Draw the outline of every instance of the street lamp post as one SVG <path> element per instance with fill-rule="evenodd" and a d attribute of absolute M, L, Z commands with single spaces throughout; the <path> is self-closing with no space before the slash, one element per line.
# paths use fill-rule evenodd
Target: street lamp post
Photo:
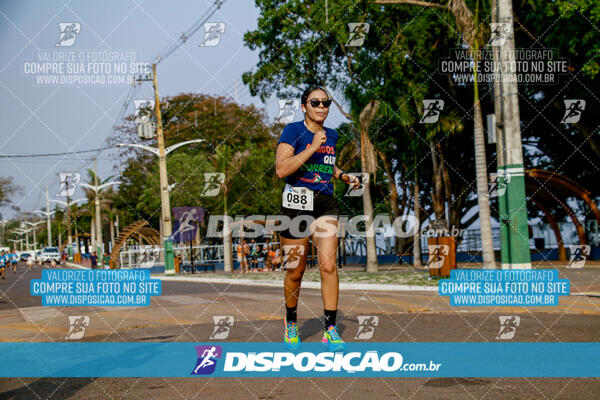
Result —
<path fill-rule="evenodd" d="M 174 274 L 174 258 L 172 244 L 172 227 L 168 180 L 166 164 L 166 157 L 168 153 L 176 148 L 189 143 L 198 142 L 203 140 L 193 140 L 180 143 L 165 149 L 159 93 L 158 89 L 156 64 L 152 64 L 152 78 L 140 78 L 136 80 L 139 82 L 152 80 L 155 100 L 154 109 L 155 107 L 156 125 L 157 148 L 153 148 L 148 146 L 138 145 L 120 144 L 126 146 L 138 147 L 151 152 L 158 156 L 159 160 L 159 171 L 161 199 L 161 240 L 164 244 L 165 266 L 165 274 L 170 275 Z"/>
<path fill-rule="evenodd" d="M 6 220 L 0 220 L 1 231 L 0 232 L 0 242 L 3 246 L 4 244 L 5 237 L 4 233 L 5 229 L 5 226 L 8 221 Z"/>
<path fill-rule="evenodd" d="M 34 210 L 33 212 L 41 214 L 47 217 L 47 234 L 48 238 L 47 243 L 48 241 L 48 247 L 52 246 L 51 245 L 51 230 L 50 217 L 56 212 L 52 211 L 51 211 Z M 47 206 L 47 210 L 48 210 L 49 206 L 49 201 L 48 199 Z"/>
<path fill-rule="evenodd" d="M 161 196 L 161 218 L 162 222 L 161 227 L 161 237 L 163 241 L 165 252 L 165 274 L 169 275 L 174 274 L 174 261 L 172 245 L 172 227 L 170 215 L 170 207 L 169 188 L 166 164 L 166 156 L 174 150 L 187 144 L 203 142 L 203 139 L 197 139 L 181 142 L 165 148 L 164 141 L 159 139 L 157 148 L 139 144 L 131 144 L 121 143 L 117 145 L 123 147 L 127 146 L 142 149 L 150 152 L 159 157 L 159 168 Z M 162 124 L 157 124 L 157 136 L 159 131 L 162 139 Z M 158 97 L 156 97 L 155 104 L 158 104 Z M 159 109 L 157 112 L 160 113 Z"/>
<path fill-rule="evenodd" d="M 44 223 L 44 221 L 39 221 L 34 223 L 32 222 L 25 221 L 25 224 L 32 226 L 33 234 L 33 241 L 34 251 L 35 249 L 37 244 L 36 233 L 36 229 L 37 225 Z"/>
<path fill-rule="evenodd" d="M 100 190 L 109 186 L 114 185 L 122 183 L 118 181 L 114 181 L 98 185 L 91 185 L 83 183 L 79 183 L 79 185 L 89 188 L 95 192 L 94 200 L 95 204 L 95 212 L 96 238 L 95 236 L 96 244 L 96 250 L 98 258 L 98 265 L 102 266 L 101 260 L 102 248 L 101 214 L 100 205 Z M 95 178 L 96 183 L 98 178 Z"/>
<path fill-rule="evenodd" d="M 29 232 L 32 231 L 32 228 L 28 229 L 15 229 L 14 232 L 22 236 L 25 235 L 26 237 L 25 242 L 26 240 L 26 250 L 29 250 Z M 23 240 L 22 238 L 21 240 Z"/>
<path fill-rule="evenodd" d="M 23 250 L 23 246 L 22 245 L 23 239 L 9 239 L 9 241 L 14 242 L 19 242 L 20 244 L 20 248 L 21 252 Z"/>
<path fill-rule="evenodd" d="M 83 198 L 72 201 L 71 202 L 70 197 L 67 197 L 67 202 L 60 200 L 55 200 L 53 199 L 48 201 L 57 203 L 62 205 L 66 208 L 67 212 L 67 220 L 68 240 L 68 244 L 67 248 L 69 261 L 72 261 L 73 254 L 73 250 L 71 247 L 72 242 L 71 225 L 71 205 L 87 200 Z"/>
<path fill-rule="evenodd" d="M 46 206 L 47 226 L 47 234 L 48 238 L 47 241 L 49 248 L 52 244 L 51 243 L 51 236 L 52 238 L 51 229 L 51 225 L 50 216 L 51 216 L 49 208 L 49 200 L 48 189 L 47 185 L 45 189 L 46 199 Z"/>

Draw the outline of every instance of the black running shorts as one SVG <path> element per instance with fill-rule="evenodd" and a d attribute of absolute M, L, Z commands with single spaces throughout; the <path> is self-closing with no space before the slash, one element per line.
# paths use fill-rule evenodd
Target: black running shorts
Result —
<path fill-rule="evenodd" d="M 297 217 L 302 216 L 310 216 L 314 220 L 322 216 L 332 216 L 338 219 L 339 213 L 337 202 L 333 196 L 324 194 L 318 191 L 314 192 L 313 207 L 313 211 L 291 209 L 281 206 L 281 215 L 284 215 L 288 217 L 292 220 Z M 307 224 L 307 218 L 303 218 L 297 230 L 300 232 L 294 232 L 296 229 L 291 232 L 289 228 L 280 232 L 280 236 L 291 239 L 298 239 L 307 237 L 311 235 L 310 230 Z"/>

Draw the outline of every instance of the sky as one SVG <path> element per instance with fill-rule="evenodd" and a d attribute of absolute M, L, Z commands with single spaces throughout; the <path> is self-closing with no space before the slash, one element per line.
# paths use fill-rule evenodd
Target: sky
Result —
<path fill-rule="evenodd" d="M 124 80 L 132 65 L 153 60 L 159 52 L 173 43 L 205 14 L 215 2 L 206 0 L 182 1 L 118 1 L 52 0 L 22 2 L 0 1 L 0 122 L 3 129 L 0 135 L 0 176 L 12 176 L 15 183 L 22 187 L 22 194 L 14 196 L 14 204 L 24 211 L 45 208 L 45 186 L 49 187 L 49 197 L 58 200 L 59 172 L 80 172 L 83 181 L 86 169 L 93 167 L 93 158 L 97 157 L 98 173 L 101 178 L 112 175 L 114 163 L 107 151 L 55 157 L 3 158 L 7 155 L 60 153 L 103 148 L 125 101 L 129 86 L 123 82 L 98 84 L 64 82 L 65 78 L 86 76 L 96 80 L 114 77 Z M 222 6 L 207 22 L 224 23 L 224 31 L 217 46 L 200 46 L 204 39 L 204 25 L 176 51 L 158 64 L 158 84 L 161 97 L 186 92 L 235 97 L 243 104 L 253 103 L 265 109 L 270 119 L 274 121 L 279 111 L 277 98 L 271 98 L 264 103 L 258 98 L 253 98 L 241 81 L 242 73 L 252 70 L 258 62 L 258 51 L 252 51 L 243 45 L 243 34 L 256 28 L 259 11 L 252 0 L 225 0 Z M 123 73 L 114 71 L 114 63 L 109 62 L 110 73 L 97 57 L 109 52 L 125 59 L 126 69 Z M 48 61 L 55 68 L 62 64 L 62 70 L 49 74 L 64 80 L 57 82 L 45 82 L 43 67 Z M 345 120 L 336 108 L 332 109 L 326 125 L 335 127 Z M 135 99 L 153 98 L 151 83 L 144 83 Z M 1 210 L 4 220 L 15 216 L 11 208 L 5 207 Z M 84 197 L 79 188 L 73 198 Z M 129 104 L 127 114 L 133 113 L 133 104 Z M 295 121 L 302 118 L 301 112 L 296 112 Z M 70 27 L 77 33 L 72 36 L 68 34 Z M 61 60 L 53 59 L 59 55 L 66 58 Z"/>

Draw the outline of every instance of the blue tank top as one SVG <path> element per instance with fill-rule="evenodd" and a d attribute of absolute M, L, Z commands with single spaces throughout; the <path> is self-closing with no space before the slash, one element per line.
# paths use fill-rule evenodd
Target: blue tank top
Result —
<path fill-rule="evenodd" d="M 333 185 L 331 182 L 336 159 L 335 151 L 338 138 L 338 134 L 335 130 L 324 127 L 327 139 L 325 143 L 294 173 L 286 177 L 285 182 L 293 186 L 306 187 L 314 191 L 320 192 L 327 195 L 333 195 Z M 279 139 L 278 143 L 285 143 L 294 147 L 294 155 L 298 154 L 310 146 L 315 135 L 305 126 L 304 121 L 299 121 L 288 124 L 284 129 Z"/>

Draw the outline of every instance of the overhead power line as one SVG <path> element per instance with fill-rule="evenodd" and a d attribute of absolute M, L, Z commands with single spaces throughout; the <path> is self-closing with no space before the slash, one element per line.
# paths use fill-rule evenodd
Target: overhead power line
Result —
<path fill-rule="evenodd" d="M 30 154 L 6 154 L 0 155 L 0 158 L 27 158 L 48 157 L 61 156 L 79 154 L 92 152 L 96 152 L 106 150 L 117 148 L 116 146 L 108 146 L 110 147 L 105 147 L 93 149 L 77 151 L 68 152 L 54 153 Z"/>

